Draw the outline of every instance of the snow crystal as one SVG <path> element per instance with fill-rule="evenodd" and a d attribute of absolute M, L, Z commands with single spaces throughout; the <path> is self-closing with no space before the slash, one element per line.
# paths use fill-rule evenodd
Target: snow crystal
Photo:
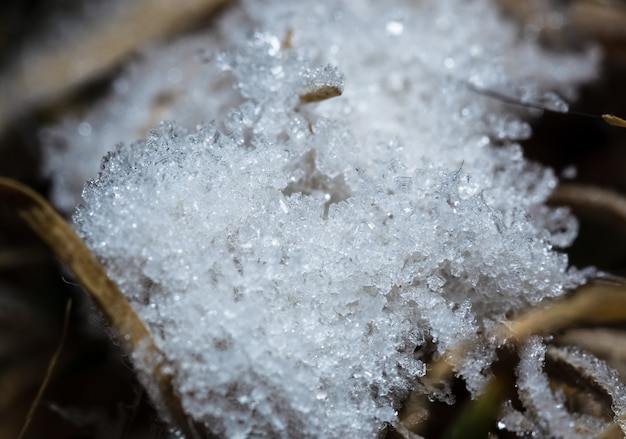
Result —
<path fill-rule="evenodd" d="M 154 98 L 179 101 L 165 113 L 177 122 L 164 122 L 143 141 L 123 144 L 106 156 L 99 176 L 87 184 L 75 220 L 77 229 L 130 300 L 175 368 L 173 383 L 188 414 L 222 437 L 376 437 L 386 424 L 396 422 L 396 411 L 426 367 L 414 352 L 429 339 L 440 353 L 504 317 L 506 313 L 558 295 L 584 281 L 584 275 L 568 268 L 567 257 L 552 248 L 569 245 L 577 231 L 570 213 L 542 205 L 557 183 L 552 171 L 524 160 L 519 146 L 509 140 L 529 136 L 529 127 L 508 105 L 475 92 L 469 83 L 497 89 L 533 81 L 537 90 L 554 90 L 571 99 L 576 83 L 593 77 L 596 54 L 556 56 L 541 49 L 532 41 L 520 40 L 518 28 L 503 19 L 489 0 L 423 2 L 329 1 L 276 1 L 246 2 L 224 18 L 221 48 L 190 80 L 187 50 L 148 53 L 144 65 L 135 65 L 115 88 L 115 96 L 81 121 L 71 121 L 50 130 L 48 136 L 74 152 L 76 137 L 111 148 L 122 135 L 132 142 L 159 112 L 154 110 Z M 478 375 L 494 353 L 483 352 L 484 361 L 466 369 L 468 374 Z M 135 359 L 139 368 L 148 361 L 138 352 Z M 92 131 L 80 133 L 80 123 L 88 123 Z M 58 169 L 51 157 L 49 170 Z"/>

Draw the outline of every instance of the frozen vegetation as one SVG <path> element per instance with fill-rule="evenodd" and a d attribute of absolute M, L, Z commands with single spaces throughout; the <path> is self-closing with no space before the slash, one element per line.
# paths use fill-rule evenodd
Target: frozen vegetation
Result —
<path fill-rule="evenodd" d="M 79 232 L 123 290 L 175 366 L 174 383 L 187 413 L 221 437 L 376 437 L 387 423 L 394 423 L 403 400 L 426 370 L 419 349 L 431 341 L 441 353 L 461 338 L 489 329 L 508 313 L 559 295 L 585 281 L 584 274 L 568 267 L 567 257 L 556 250 L 570 244 L 577 232 L 576 220 L 565 210 L 543 205 L 558 181 L 550 170 L 525 160 L 517 141 L 532 134 L 518 109 L 480 93 L 488 89 L 562 110 L 581 82 L 594 77 L 598 53 L 551 54 L 504 17 L 489 0 L 394 1 L 273 1 L 245 1 L 224 16 L 216 30 L 148 51 L 115 82 L 111 97 L 79 120 L 67 121 L 43 133 L 48 145 L 47 171 L 54 177 L 56 202 L 69 212 L 77 202 L 77 188 L 90 176 L 74 219 Z M 537 340 L 530 341 L 520 380 L 527 388 L 545 387 L 540 358 L 546 348 Z M 459 371 L 477 392 L 493 354 L 488 349 Z M 517 419 L 516 432 L 533 423 L 512 410 L 506 420 Z M 140 369 L 147 360 L 138 352 L 134 360 Z M 96 178 L 99 159 L 109 149 L 100 171 Z"/>

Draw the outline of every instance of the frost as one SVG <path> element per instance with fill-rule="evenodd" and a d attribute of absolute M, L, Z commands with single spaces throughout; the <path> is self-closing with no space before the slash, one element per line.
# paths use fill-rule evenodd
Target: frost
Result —
<path fill-rule="evenodd" d="M 617 371 L 609 367 L 605 362 L 598 359 L 591 355 L 576 348 L 551 348 L 550 352 L 553 357 L 569 364 L 575 368 L 581 375 L 600 387 L 612 400 L 612 409 L 614 413 L 614 422 L 620 427 L 622 434 L 626 434 L 626 387 L 620 381 Z"/>
<path fill-rule="evenodd" d="M 518 393 L 521 401 L 529 412 L 529 425 L 533 425 L 532 429 L 528 430 L 544 436 L 552 436 L 556 431 L 560 438 L 583 438 L 589 435 L 580 433 L 579 421 L 569 414 L 564 405 L 564 396 L 552 392 L 548 378 L 543 372 L 543 364 L 545 360 L 546 347 L 539 337 L 531 337 L 520 351 L 520 363 L 518 369 Z M 517 422 L 509 415 L 509 419 L 501 421 L 513 429 Z M 519 426 L 525 425 L 520 422 Z"/>
<path fill-rule="evenodd" d="M 526 410 L 522 412 L 514 409 L 510 403 L 505 406 L 502 417 L 498 424 L 498 429 L 506 429 L 521 436 L 527 434 L 543 437 L 574 438 L 594 437 L 607 427 L 608 421 L 587 414 L 570 412 L 563 393 L 552 389 L 548 377 L 543 370 L 547 354 L 552 361 L 558 361 L 574 369 L 579 376 L 601 389 L 612 399 L 613 420 L 622 430 L 626 431 L 624 399 L 626 395 L 626 388 L 620 382 L 616 371 L 608 367 L 606 363 L 575 348 L 546 347 L 539 337 L 531 337 L 520 350 L 520 363 L 517 371 L 518 379 L 517 383 L 519 400 Z"/>
<path fill-rule="evenodd" d="M 99 175 L 85 186 L 83 204 L 74 215 L 77 229 L 130 300 L 175 368 L 173 382 L 187 413 L 221 437 L 376 437 L 387 423 L 395 423 L 397 409 L 426 368 L 414 351 L 432 340 L 440 354 L 460 340 L 488 328 L 508 313 L 560 294 L 586 280 L 553 246 L 567 246 L 576 235 L 576 223 L 568 212 L 543 205 L 557 181 L 551 171 L 523 159 L 520 146 L 510 141 L 530 135 L 528 125 L 505 104 L 476 93 L 467 83 L 496 88 L 536 80 L 537 90 L 555 90 L 571 99 L 576 83 L 593 77 L 595 54 L 557 56 L 539 49 L 534 42 L 521 40 L 515 26 L 503 20 L 489 1 L 398 2 L 393 8 L 376 1 L 296 2 L 278 1 L 246 2 L 223 18 L 223 31 L 207 36 L 204 43 L 218 50 L 203 53 L 204 65 L 193 62 L 199 40 L 193 38 L 150 53 L 115 83 L 114 96 L 80 121 L 69 121 L 48 131 L 50 141 L 76 153 L 76 144 L 113 146 L 120 140 L 127 140 L 106 156 Z M 493 350 L 476 351 L 474 362 L 460 369 L 476 392 L 482 387 L 482 371 L 494 357 Z M 171 118 L 138 142 L 155 117 Z M 48 166 L 53 173 L 68 156 L 52 154 Z M 58 194 L 68 206 L 73 195 L 57 186 Z M 134 359 L 139 368 L 150 362 L 139 351 Z"/>

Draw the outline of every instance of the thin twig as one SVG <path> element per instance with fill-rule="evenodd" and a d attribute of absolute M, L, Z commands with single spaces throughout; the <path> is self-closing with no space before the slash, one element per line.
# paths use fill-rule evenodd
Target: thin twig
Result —
<path fill-rule="evenodd" d="M 40 386 L 36 396 L 31 405 L 28 412 L 23 426 L 18 436 L 18 439 L 22 439 L 28 428 L 31 422 L 35 412 L 41 401 L 44 393 L 51 379 L 53 370 L 59 358 L 65 342 L 69 326 L 70 315 L 72 306 L 72 301 L 70 297 L 67 302 L 65 312 L 61 337 L 59 341 L 58 345 L 49 362 L 43 381 Z"/>

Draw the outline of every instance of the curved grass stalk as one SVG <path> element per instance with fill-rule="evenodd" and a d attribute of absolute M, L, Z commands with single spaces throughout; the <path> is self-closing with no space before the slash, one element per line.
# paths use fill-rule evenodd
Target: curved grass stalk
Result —
<path fill-rule="evenodd" d="M 569 206 L 576 214 L 594 218 L 609 220 L 617 226 L 626 229 L 626 197 L 618 193 L 611 190 L 591 185 L 576 183 L 566 183 L 558 186 L 549 199 L 549 204 L 557 206 L 562 205 Z"/>
<path fill-rule="evenodd" d="M 155 343 L 150 333 L 117 286 L 108 276 L 95 257 L 74 231 L 65 221 L 41 196 L 31 189 L 11 179 L 0 177 L 0 201 L 11 207 L 52 250 L 56 255 L 73 273 L 76 279 L 97 303 L 110 323 L 116 330 L 129 353 L 140 349 L 155 361 L 151 379 L 157 384 L 160 406 L 167 410 L 165 414 L 188 439 L 196 439 L 208 437 L 204 429 L 194 424 L 183 411 L 181 402 L 173 387 L 171 372 L 164 372 L 172 369 L 164 355 Z"/>

